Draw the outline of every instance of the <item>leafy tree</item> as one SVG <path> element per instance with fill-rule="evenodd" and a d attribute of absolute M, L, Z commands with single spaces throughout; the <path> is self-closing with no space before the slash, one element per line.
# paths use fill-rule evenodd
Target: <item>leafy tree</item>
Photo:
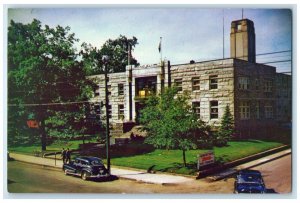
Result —
<path fill-rule="evenodd" d="M 128 65 L 128 51 L 129 45 L 133 51 L 135 47 L 138 43 L 136 37 L 128 38 L 122 35 L 121 35 L 116 39 L 112 40 L 112 39 L 107 40 L 101 48 L 102 49 L 98 49 L 90 44 L 84 43 L 82 44 L 80 53 L 82 57 L 87 74 L 90 75 L 100 74 L 104 73 L 102 59 L 102 55 L 109 55 L 109 60 L 107 65 L 109 73 L 124 72 L 126 69 L 126 65 Z M 130 61 L 130 65 L 139 65 L 136 59 L 131 56 Z"/>
<path fill-rule="evenodd" d="M 232 136 L 234 132 L 234 120 L 232 114 L 231 114 L 229 106 L 227 105 L 225 109 L 225 111 L 221 121 L 221 125 L 219 129 L 219 130 L 216 135 L 217 135 L 216 139 L 215 144 L 219 146 L 223 146 L 227 144 L 228 141 Z"/>
<path fill-rule="evenodd" d="M 78 54 L 73 44 L 79 40 L 75 38 L 74 33 L 70 33 L 70 28 L 58 26 L 52 29 L 48 25 L 42 26 L 40 21 L 34 19 L 31 23 L 27 24 L 18 23 L 11 21 L 8 31 L 8 96 L 9 110 L 8 114 L 13 116 L 9 116 L 8 124 L 8 129 L 16 129 L 20 126 L 15 126 L 14 119 L 21 119 L 20 123 L 27 123 L 24 119 L 29 113 L 33 113 L 36 119 L 40 124 L 39 130 L 41 139 L 42 150 L 46 150 L 46 125 L 50 125 L 51 121 L 55 125 L 54 119 L 50 116 L 55 116 L 60 112 L 70 112 L 65 114 L 65 127 L 68 128 L 70 123 L 73 123 L 77 120 L 71 112 L 79 112 L 81 108 L 85 105 L 84 101 L 92 95 L 92 82 L 86 79 L 86 74 L 83 68 L 83 64 L 78 60 Z"/>
<path fill-rule="evenodd" d="M 146 143 L 151 144 L 158 148 L 173 149 L 181 149 L 183 153 L 183 162 L 186 167 L 186 161 L 185 152 L 188 150 L 197 148 L 197 142 L 199 137 L 199 133 L 203 133 L 204 123 L 198 120 L 195 113 L 192 111 L 192 107 L 188 104 L 189 94 L 185 93 L 181 95 L 177 95 L 177 90 L 174 88 L 168 88 L 159 96 L 151 96 L 146 102 L 146 107 L 142 111 L 140 120 L 148 134 L 146 138 Z"/>

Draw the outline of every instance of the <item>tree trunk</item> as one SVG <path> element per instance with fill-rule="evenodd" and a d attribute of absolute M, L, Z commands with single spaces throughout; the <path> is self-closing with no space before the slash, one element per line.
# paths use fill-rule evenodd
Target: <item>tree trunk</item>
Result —
<path fill-rule="evenodd" d="M 188 166 L 186 165 L 186 161 L 185 150 L 183 150 L 183 159 L 184 167 Z"/>
<path fill-rule="evenodd" d="M 45 151 L 46 149 L 46 139 L 45 124 L 45 120 L 43 119 L 41 120 L 40 133 L 41 134 L 40 137 L 41 137 L 42 151 Z"/>

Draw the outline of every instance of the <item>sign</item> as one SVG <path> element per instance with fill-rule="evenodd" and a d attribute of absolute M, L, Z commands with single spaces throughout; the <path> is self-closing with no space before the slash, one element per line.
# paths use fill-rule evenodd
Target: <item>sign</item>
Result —
<path fill-rule="evenodd" d="M 199 155 L 198 158 L 198 169 L 203 166 L 210 165 L 208 164 L 212 164 L 216 161 L 215 160 L 214 152 L 210 151 L 211 152 L 208 152 L 204 154 Z"/>
<path fill-rule="evenodd" d="M 39 125 L 37 121 L 35 120 L 28 120 L 27 123 L 28 127 L 31 128 L 39 128 Z"/>

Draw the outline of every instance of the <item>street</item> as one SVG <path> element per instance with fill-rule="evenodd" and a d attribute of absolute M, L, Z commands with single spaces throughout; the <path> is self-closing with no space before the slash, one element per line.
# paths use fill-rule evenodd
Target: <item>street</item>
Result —
<path fill-rule="evenodd" d="M 267 188 L 272 189 L 279 193 L 290 193 L 292 188 L 291 186 L 292 182 L 291 155 L 288 155 L 276 160 L 267 163 L 253 168 L 254 169 L 261 171 L 264 180 Z"/>
<path fill-rule="evenodd" d="M 63 172 L 57 169 L 47 168 L 41 166 L 24 163 L 16 161 L 10 161 L 8 164 L 8 191 L 14 193 L 103 193 L 130 194 L 134 193 L 145 194 L 161 193 L 166 194 L 170 193 L 203 194 L 232 194 L 233 190 L 234 178 L 229 178 L 214 182 L 207 182 L 203 179 L 199 180 L 195 180 L 178 185 L 171 185 L 149 184 L 131 180 L 121 179 L 106 182 L 96 181 L 84 181 L 79 178 L 70 176 L 65 176 Z M 267 188 L 271 188 L 280 193 L 287 193 L 291 191 L 291 155 L 289 155 L 254 168 L 259 170 L 262 172 Z"/>

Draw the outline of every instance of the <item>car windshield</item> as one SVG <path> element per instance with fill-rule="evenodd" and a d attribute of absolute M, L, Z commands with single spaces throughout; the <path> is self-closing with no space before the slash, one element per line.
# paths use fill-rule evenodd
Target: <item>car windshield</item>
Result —
<path fill-rule="evenodd" d="M 101 160 L 99 159 L 95 159 L 91 161 L 91 165 L 103 165 Z"/>
<path fill-rule="evenodd" d="M 252 174 L 250 175 L 240 175 L 239 178 L 239 182 L 260 182 L 262 181 L 262 177 L 260 175 L 256 175 Z"/>

